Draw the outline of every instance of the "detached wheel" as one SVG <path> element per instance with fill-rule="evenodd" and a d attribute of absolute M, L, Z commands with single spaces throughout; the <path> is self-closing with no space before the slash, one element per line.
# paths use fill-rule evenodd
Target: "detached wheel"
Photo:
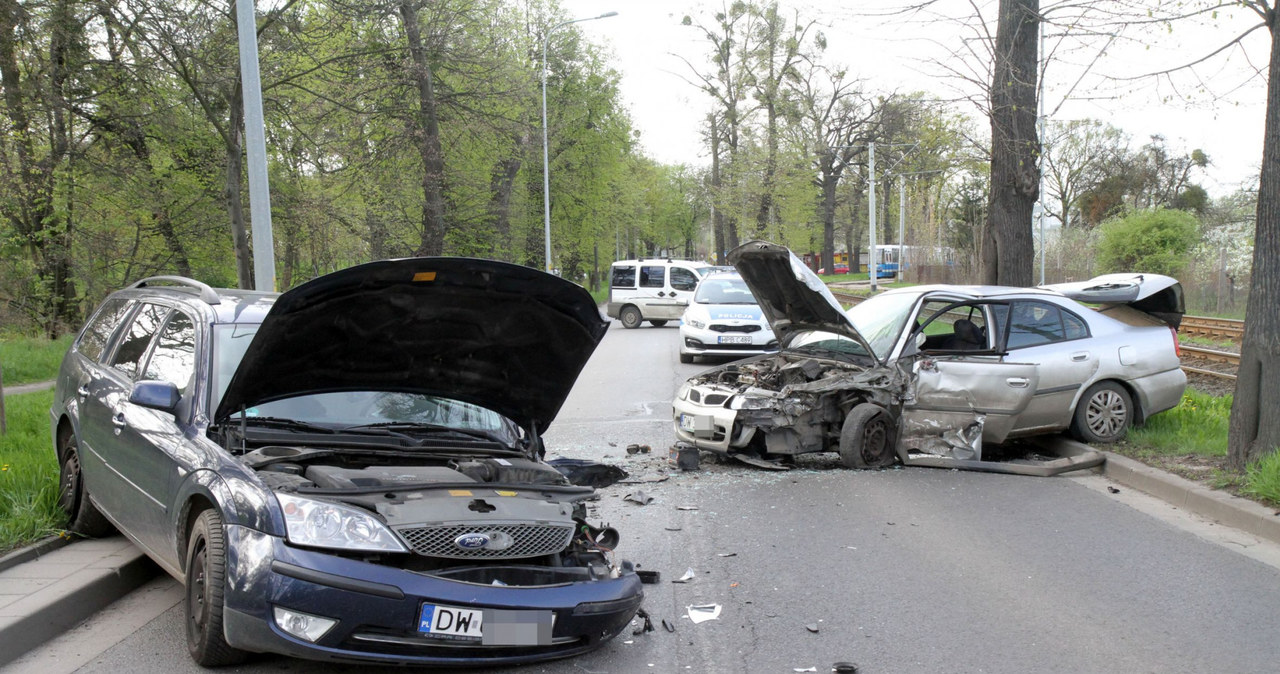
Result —
<path fill-rule="evenodd" d="M 693 363 L 695 358 L 692 354 L 680 353 L 679 356 L 681 363 L 688 364 Z"/>
<path fill-rule="evenodd" d="M 880 406 L 870 403 L 860 403 L 850 411 L 843 424 L 840 438 L 839 453 L 844 466 L 850 468 L 878 468 L 892 465 L 897 459 L 894 438 L 894 430 L 893 423 L 888 413 Z"/>
<path fill-rule="evenodd" d="M 90 501 L 88 490 L 84 482 L 78 448 L 78 444 L 73 433 L 68 432 L 60 441 L 58 455 L 60 462 L 58 505 L 68 518 L 68 530 L 73 533 L 88 537 L 102 537 L 110 535 L 115 532 L 115 528 Z"/>
<path fill-rule="evenodd" d="M 236 664 L 244 660 L 247 653 L 227 644 L 223 629 L 225 578 L 225 536 L 222 519 L 215 510 L 210 509 L 200 513 L 191 531 L 186 562 L 186 594 L 185 603 L 187 644 L 190 655 L 197 664 L 207 667 Z"/>
<path fill-rule="evenodd" d="M 623 326 L 628 329 L 634 329 L 639 327 L 642 322 L 642 317 L 640 312 L 635 306 L 627 306 L 622 309 L 619 316 Z"/>
<path fill-rule="evenodd" d="M 1133 419 L 1133 406 L 1131 397 L 1127 390 L 1115 382 L 1105 381 L 1091 386 L 1082 397 L 1073 416 L 1070 430 L 1073 436 L 1086 443 L 1098 443 L 1103 444 L 1116 442 L 1124 437 Z"/>
<path fill-rule="evenodd" d="M 668 320 L 664 319 L 654 319 L 649 321 L 652 326 L 657 327 L 662 327 L 667 324 Z"/>

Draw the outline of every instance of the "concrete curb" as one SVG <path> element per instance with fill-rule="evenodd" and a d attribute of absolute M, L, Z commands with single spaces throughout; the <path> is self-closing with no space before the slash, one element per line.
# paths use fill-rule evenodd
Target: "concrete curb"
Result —
<path fill-rule="evenodd" d="M 1120 483 L 1148 494 L 1196 514 L 1280 545 L 1280 519 L 1275 510 L 1246 499 L 1212 489 L 1183 478 L 1146 465 L 1132 459 L 1105 451 L 1106 461 L 1102 468 L 1103 475 Z"/>
<path fill-rule="evenodd" d="M 38 558 L 43 555 L 68 545 L 73 539 L 66 536 L 50 536 L 26 547 L 18 549 L 0 557 L 0 572 L 18 565 Z"/>
<path fill-rule="evenodd" d="M 10 617 L 0 617 L 0 666 L 12 661 L 33 648 L 63 633 L 161 573 L 160 569 L 135 546 L 129 547 L 61 581 L 24 598 L 5 608 Z"/>

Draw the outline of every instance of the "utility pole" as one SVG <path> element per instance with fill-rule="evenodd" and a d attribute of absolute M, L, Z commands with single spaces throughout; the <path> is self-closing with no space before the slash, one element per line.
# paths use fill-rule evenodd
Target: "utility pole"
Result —
<path fill-rule="evenodd" d="M 264 120 L 256 32 L 254 0 L 236 0 L 236 8 L 239 51 L 244 102 L 246 143 L 254 265 L 255 289 L 261 291 L 275 291 L 274 250 L 265 144 Z"/>
<path fill-rule="evenodd" d="M 869 153 L 869 163 L 868 167 L 869 177 L 869 241 L 870 245 L 868 253 L 869 261 L 869 271 L 870 285 L 872 292 L 877 291 L 876 246 L 876 230 L 877 226 L 876 215 L 876 195 L 875 144 L 872 140 L 868 143 Z"/>
<path fill-rule="evenodd" d="M 899 237 L 897 263 L 897 281 L 904 281 L 904 270 L 905 266 L 904 249 L 905 215 L 906 206 L 905 197 L 905 175 L 899 174 Z"/>

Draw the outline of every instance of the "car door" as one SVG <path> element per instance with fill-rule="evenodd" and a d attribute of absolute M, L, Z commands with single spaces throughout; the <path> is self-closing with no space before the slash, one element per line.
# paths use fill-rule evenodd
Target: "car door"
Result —
<path fill-rule="evenodd" d="M 154 411 L 141 408 L 129 402 L 129 396 L 147 361 L 154 340 L 170 311 L 168 307 L 153 303 L 142 303 L 134 313 L 128 326 L 120 337 L 92 396 L 95 403 L 91 412 L 86 411 L 86 420 L 90 420 L 92 446 L 104 469 L 101 473 L 103 486 L 94 495 L 122 528 L 144 546 L 151 547 L 168 508 L 158 499 L 162 494 L 155 484 L 165 479 L 169 469 L 147 458 L 149 454 L 141 446 L 155 434 L 166 430 L 163 423 L 154 417 Z"/>
<path fill-rule="evenodd" d="M 1038 372 L 1038 385 L 1032 400 L 1013 425 L 1011 433 L 1024 434 L 1066 428 L 1072 418 L 1072 405 L 1082 386 L 1093 380 L 1100 364 L 1099 357 L 1085 321 L 1068 310 L 1053 303 L 1036 300 L 1016 300 L 997 311 L 997 324 L 1004 326 L 1006 359 L 1036 365 Z"/>
<path fill-rule="evenodd" d="M 1002 443 L 1031 401 L 1039 383 L 1036 365 L 1003 358 L 997 342 L 999 331 L 992 324 L 1002 303 L 951 296 L 932 295 L 922 298 L 914 318 L 912 333 L 920 335 L 921 350 L 911 364 L 912 380 L 903 413 L 906 434 L 965 429 L 981 418 L 983 442 Z"/>
<path fill-rule="evenodd" d="M 644 319 L 661 319 L 670 318 L 670 302 L 667 298 L 667 268 L 665 264 L 655 262 L 650 264 L 641 263 L 639 267 L 637 290 L 634 304 L 638 306 Z"/>
<path fill-rule="evenodd" d="M 668 277 L 667 299 L 669 303 L 668 307 L 664 309 L 665 318 L 675 319 L 680 318 L 691 301 L 701 277 L 692 269 L 682 266 L 674 265 L 669 268 Z"/>

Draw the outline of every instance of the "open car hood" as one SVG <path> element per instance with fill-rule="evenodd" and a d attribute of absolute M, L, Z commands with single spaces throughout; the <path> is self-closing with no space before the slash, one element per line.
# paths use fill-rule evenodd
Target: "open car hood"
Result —
<path fill-rule="evenodd" d="M 302 394 L 359 390 L 418 393 L 466 401 L 496 411 L 528 429 L 535 424 L 539 433 L 554 419 L 575 380 L 608 328 L 590 295 L 578 285 L 531 268 L 488 260 L 443 257 L 391 260 L 368 263 L 322 276 L 281 295 L 268 313 L 240 363 L 213 417 L 219 423 L 243 408 Z"/>
<path fill-rule="evenodd" d="M 1154 274 L 1117 273 L 1099 276 L 1084 282 L 1065 283 L 1040 286 L 1045 289 L 1052 290 L 1079 302 L 1098 304 L 1120 304 L 1127 305 L 1151 315 L 1177 328 L 1185 311 L 1183 291 L 1179 282 L 1171 277 Z"/>
<path fill-rule="evenodd" d="M 876 359 L 873 350 L 848 319 L 843 309 L 825 284 L 800 260 L 786 247 L 762 241 L 750 241 L 729 252 L 727 259 L 738 271 L 758 301 L 765 318 L 784 347 L 796 333 L 809 330 L 827 331 L 848 337 L 862 346 L 872 359 Z"/>

